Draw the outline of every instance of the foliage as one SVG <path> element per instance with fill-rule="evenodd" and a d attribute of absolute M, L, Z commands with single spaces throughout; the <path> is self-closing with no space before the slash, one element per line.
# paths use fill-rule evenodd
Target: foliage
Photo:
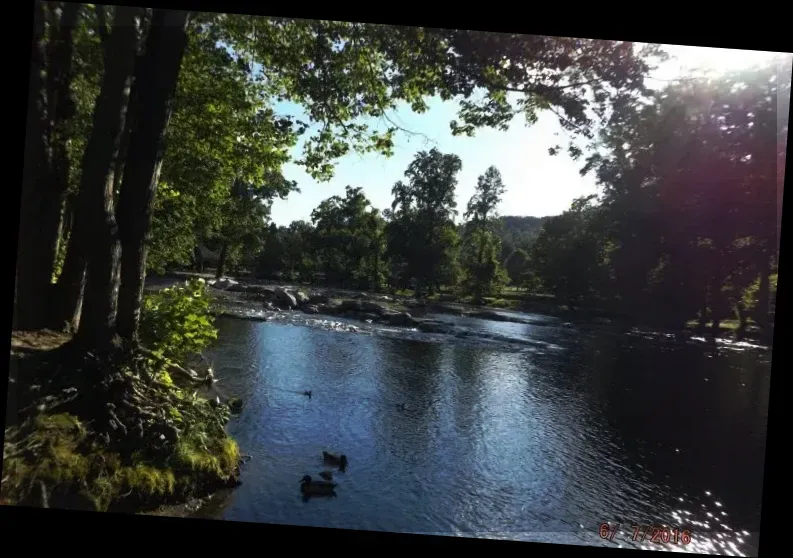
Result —
<path fill-rule="evenodd" d="M 361 288 L 379 290 L 383 283 L 384 229 L 384 222 L 378 211 L 371 207 L 369 200 L 364 196 L 360 187 L 356 188 L 347 186 L 345 198 L 334 196 L 323 201 L 312 213 L 312 219 L 314 226 L 314 248 L 317 254 L 317 265 L 328 280 Z"/>
<path fill-rule="evenodd" d="M 582 198 L 573 203 L 572 208 L 559 216 L 547 220 L 530 252 L 531 267 L 545 289 L 569 303 L 579 303 L 591 300 L 606 290 L 600 235 L 596 234 L 596 227 L 599 225 L 597 207 L 592 205 L 592 198 Z"/>
<path fill-rule="evenodd" d="M 468 234 L 464 243 L 461 256 L 465 277 L 463 282 L 466 292 L 472 294 L 475 301 L 480 302 L 484 296 L 489 296 L 499 293 L 502 287 L 507 283 L 508 277 L 500 261 L 500 245 L 497 237 L 490 229 L 475 228 L 472 232 Z"/>
<path fill-rule="evenodd" d="M 511 283 L 516 286 L 525 288 L 529 279 L 528 275 L 530 271 L 530 264 L 528 252 L 522 248 L 517 248 L 511 252 L 504 262 L 504 266 Z"/>
<path fill-rule="evenodd" d="M 543 225 L 548 217 L 514 216 L 503 216 L 498 218 L 498 225 L 497 229 L 502 247 L 502 260 L 506 261 L 509 256 L 517 249 L 528 251 L 538 236 Z"/>
<path fill-rule="evenodd" d="M 770 278 L 777 257 L 776 212 L 779 155 L 787 133 L 787 119 L 778 109 L 789 102 L 789 77 L 772 64 L 731 75 L 674 84 L 656 93 L 651 103 L 637 102 L 612 115 L 610 128 L 602 133 L 582 172 L 594 170 L 602 189 L 599 203 L 583 212 L 575 211 L 547 222 L 533 249 L 534 263 L 547 288 L 581 297 L 594 296 L 613 302 L 623 313 L 678 328 L 692 316 L 718 321 L 731 317 L 732 309 L 753 311 L 754 319 L 767 323 L 768 308 L 772 308 Z"/>
<path fill-rule="evenodd" d="M 400 101 L 419 113 L 427 109 L 424 97 L 438 95 L 445 100 L 457 98 L 462 102 L 457 120 L 449 123 L 454 134 L 472 135 L 477 127 L 506 128 L 518 113 L 532 124 L 541 110 L 555 110 L 565 128 L 588 136 L 590 128 L 606 117 L 609 108 L 645 91 L 643 80 L 654 58 L 663 58 L 658 46 L 636 47 L 630 43 L 601 40 L 491 33 L 478 31 L 374 25 L 362 23 L 240 16 L 230 14 L 214 17 L 216 37 L 231 45 L 249 63 L 260 63 L 259 78 L 271 95 L 306 106 L 309 119 L 318 125 L 318 131 L 305 142 L 302 163 L 315 177 L 329 178 L 333 171 L 329 161 L 347 154 L 350 149 L 391 153 L 396 126 L 390 125 L 384 130 L 372 130 L 364 118 L 381 118 Z"/>
<path fill-rule="evenodd" d="M 388 246 L 389 256 L 393 263 L 401 268 L 400 275 L 416 282 L 418 291 L 439 286 L 444 275 L 447 279 L 456 276 L 456 250 L 457 236 L 453 220 L 457 213 L 454 193 L 457 185 L 457 176 L 463 165 L 458 155 L 441 153 L 438 149 L 418 152 L 404 173 L 408 182 L 397 181 L 392 190 L 394 199 L 388 215 L 390 232 Z"/>
<path fill-rule="evenodd" d="M 186 282 L 184 286 L 169 287 L 146 295 L 142 311 L 140 337 L 155 351 L 178 362 L 193 354 L 198 353 L 218 336 L 213 324 L 213 318 L 210 312 L 210 299 L 204 279 L 193 279 Z"/>
<path fill-rule="evenodd" d="M 473 295 L 475 301 L 481 301 L 483 296 L 498 292 L 507 283 L 507 276 L 501 264 L 501 245 L 494 231 L 495 225 L 494 220 L 496 208 L 505 192 L 505 188 L 499 170 L 491 165 L 479 178 L 475 192 L 469 201 L 465 214 L 466 220 L 463 247 L 463 267 L 466 275 L 464 283 L 467 292 Z"/>
<path fill-rule="evenodd" d="M 235 63 L 235 56 L 216 42 L 212 32 L 200 25 L 190 27 L 190 39 L 180 75 L 169 129 L 160 185 L 152 227 L 153 242 L 150 251 L 150 269 L 161 271 L 169 263 L 187 264 L 191 261 L 194 247 L 202 240 L 212 239 L 231 243 L 230 263 L 260 249 L 261 227 L 269 214 L 269 202 L 276 197 L 284 197 L 297 186 L 281 177 L 280 170 L 297 138 L 286 120 L 278 117 L 244 65 Z M 243 192 L 240 183 L 248 185 L 251 191 Z"/>

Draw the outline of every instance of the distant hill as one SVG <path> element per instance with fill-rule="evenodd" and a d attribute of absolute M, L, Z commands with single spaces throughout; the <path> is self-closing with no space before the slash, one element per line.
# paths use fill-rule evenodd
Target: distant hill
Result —
<path fill-rule="evenodd" d="M 516 216 L 502 216 L 500 219 L 502 226 L 499 232 L 502 244 L 502 259 L 505 259 L 511 252 L 517 248 L 528 249 L 534 242 L 538 236 L 543 225 L 550 217 Z"/>

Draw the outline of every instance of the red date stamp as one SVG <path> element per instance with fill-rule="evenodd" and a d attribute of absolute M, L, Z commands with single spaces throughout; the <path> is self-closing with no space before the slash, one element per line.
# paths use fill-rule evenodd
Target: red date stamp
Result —
<path fill-rule="evenodd" d="M 646 542 L 658 544 L 668 544 L 686 546 L 692 543 L 692 534 L 691 530 L 677 527 L 644 525 L 633 525 L 625 533 L 633 542 Z M 602 539 L 613 541 L 620 531 L 620 524 L 612 525 L 605 522 L 600 525 L 599 534 Z"/>

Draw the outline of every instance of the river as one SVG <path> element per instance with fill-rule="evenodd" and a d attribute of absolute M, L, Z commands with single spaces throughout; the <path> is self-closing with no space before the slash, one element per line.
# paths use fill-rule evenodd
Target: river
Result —
<path fill-rule="evenodd" d="M 360 332 L 329 331 L 298 312 L 293 319 L 270 323 L 219 318 L 219 339 L 210 352 L 223 395 L 243 397 L 245 411 L 230 423 L 229 432 L 252 459 L 243 466 L 243 484 L 203 515 L 229 520 L 581 544 L 589 544 L 754 556 L 759 528 L 771 350 L 745 345 L 709 345 L 703 342 L 679 343 L 659 335 L 617 332 L 604 327 L 567 325 L 554 318 L 525 314 L 531 325 L 431 315 L 454 326 L 455 335 L 439 335 L 361 324 Z M 336 476 L 337 498 L 302 500 L 299 489 L 301 476 L 322 471 L 322 450 L 347 454 L 350 467 Z M 669 543 L 634 540 L 634 525 L 662 525 L 690 531 L 692 540 L 686 545 L 671 532 Z M 598 530 L 603 522 L 621 525 L 613 540 L 602 539 Z"/>

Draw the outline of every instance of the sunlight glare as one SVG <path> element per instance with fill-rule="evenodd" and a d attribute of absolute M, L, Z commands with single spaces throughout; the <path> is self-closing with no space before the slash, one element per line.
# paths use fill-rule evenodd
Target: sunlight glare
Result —
<path fill-rule="evenodd" d="M 718 74 L 748 69 L 754 66 L 767 64 L 783 53 L 751 50 L 667 44 L 660 45 L 670 56 L 669 60 L 661 64 L 653 74 L 655 78 L 665 80 L 695 75 L 710 74 Z"/>

